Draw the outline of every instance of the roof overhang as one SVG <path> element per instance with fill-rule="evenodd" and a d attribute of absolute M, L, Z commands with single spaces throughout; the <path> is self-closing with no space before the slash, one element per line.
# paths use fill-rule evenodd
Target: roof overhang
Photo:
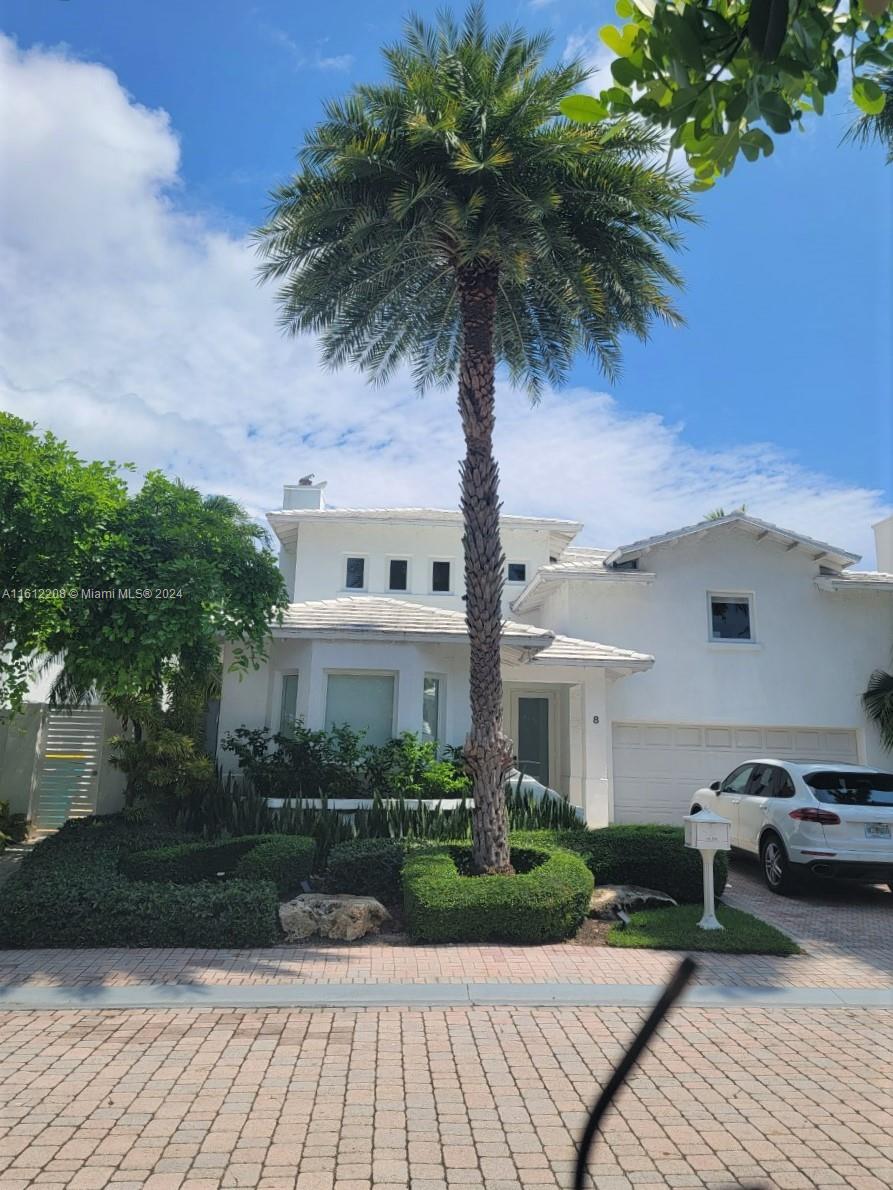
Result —
<path fill-rule="evenodd" d="M 579 566 L 564 566 L 560 563 L 553 566 L 541 567 L 527 585 L 510 604 L 512 611 L 523 613 L 539 608 L 548 596 L 550 589 L 559 586 L 565 582 L 585 582 L 643 584 L 653 583 L 656 577 L 653 573 L 635 570 L 618 570 L 595 566 L 590 569 Z"/>
<path fill-rule="evenodd" d="M 878 572 L 850 572 L 839 576 L 831 575 L 820 575 L 814 580 L 817 587 L 821 590 L 832 592 L 869 591 L 888 594 L 893 593 L 893 574 Z"/>
<path fill-rule="evenodd" d="M 655 548 L 701 537 L 728 528 L 734 528 L 746 532 L 757 541 L 770 540 L 782 545 L 789 551 L 797 550 L 808 553 L 814 561 L 842 569 L 859 561 L 860 556 L 798 533 L 787 530 L 743 513 L 735 513 L 635 542 L 614 550 L 605 560 L 606 567 L 640 558 Z"/>

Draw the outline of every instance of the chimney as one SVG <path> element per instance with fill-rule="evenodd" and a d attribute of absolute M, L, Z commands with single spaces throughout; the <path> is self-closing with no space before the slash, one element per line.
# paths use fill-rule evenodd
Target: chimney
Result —
<path fill-rule="evenodd" d="M 313 483 L 314 476 L 310 475 L 303 478 L 296 484 L 285 484 L 283 491 L 283 510 L 294 509 L 325 509 L 325 504 L 324 490 L 326 486 L 326 481 Z"/>
<path fill-rule="evenodd" d="M 876 563 L 878 571 L 893 573 L 893 514 L 873 526 L 876 545 Z"/>

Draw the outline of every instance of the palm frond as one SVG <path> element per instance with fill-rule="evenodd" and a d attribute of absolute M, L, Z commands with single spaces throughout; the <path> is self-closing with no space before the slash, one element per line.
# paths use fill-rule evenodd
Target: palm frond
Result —
<path fill-rule="evenodd" d="M 893 675 L 883 670 L 877 670 L 872 673 L 862 699 L 863 706 L 868 717 L 878 728 L 883 746 L 889 750 L 893 750 Z"/>

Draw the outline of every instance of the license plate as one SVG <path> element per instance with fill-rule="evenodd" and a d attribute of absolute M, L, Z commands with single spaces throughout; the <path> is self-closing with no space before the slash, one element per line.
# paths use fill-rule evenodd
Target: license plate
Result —
<path fill-rule="evenodd" d="M 889 824 L 867 824 L 865 827 L 865 834 L 867 838 L 874 838 L 891 839 L 891 828 Z"/>

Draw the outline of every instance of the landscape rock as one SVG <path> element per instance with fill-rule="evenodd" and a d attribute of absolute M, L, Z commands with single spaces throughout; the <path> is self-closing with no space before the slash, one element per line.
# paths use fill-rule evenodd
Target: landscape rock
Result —
<path fill-rule="evenodd" d="M 621 911 L 628 914 L 644 909 L 675 906 L 678 902 L 662 892 L 634 885 L 605 885 L 597 887 L 592 894 L 590 902 L 589 916 L 601 919 L 612 920 L 618 917 Z"/>
<path fill-rule="evenodd" d="M 383 905 L 373 897 L 342 894 L 310 893 L 301 895 L 288 902 L 281 904 L 279 910 L 280 921 L 288 941 L 299 941 L 315 935 L 346 941 L 351 941 L 376 932 L 384 922 L 390 920 L 390 915 Z"/>

